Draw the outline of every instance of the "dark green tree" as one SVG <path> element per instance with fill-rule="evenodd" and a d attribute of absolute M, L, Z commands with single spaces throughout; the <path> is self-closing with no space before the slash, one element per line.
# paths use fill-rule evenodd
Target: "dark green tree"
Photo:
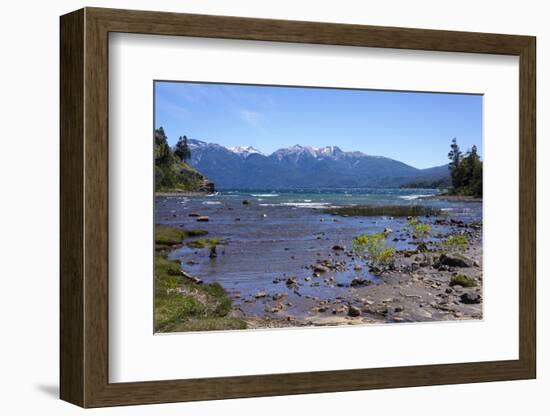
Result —
<path fill-rule="evenodd" d="M 163 127 L 159 127 L 159 128 L 155 130 L 154 135 L 155 146 L 154 150 L 155 156 L 155 161 L 156 165 L 165 165 L 171 162 L 172 156 L 170 148 L 167 141 L 167 137 L 164 131 Z"/>
<path fill-rule="evenodd" d="M 467 188 L 471 188 L 472 180 L 474 175 L 474 171 L 479 163 L 480 163 L 480 159 L 477 153 L 477 148 L 474 144 L 474 146 L 466 152 L 466 156 L 463 159 L 461 163 L 462 172 L 463 176 L 463 180 L 462 187 Z"/>
<path fill-rule="evenodd" d="M 451 149 L 448 154 L 449 161 L 449 169 L 452 181 L 452 185 L 455 190 L 460 188 L 463 186 L 464 174 L 461 163 L 463 158 L 460 148 L 457 143 L 456 138 L 453 138 L 451 144 Z"/>
<path fill-rule="evenodd" d="M 468 195 L 478 197 L 482 197 L 482 162 L 479 156 L 477 148 L 475 145 L 463 155 L 455 139 L 451 141 L 451 149 L 448 154 L 450 161 L 449 168 L 452 184 L 452 188 L 449 192 L 453 194 Z"/>
<path fill-rule="evenodd" d="M 467 152 L 467 156 L 463 160 L 462 162 L 465 180 L 464 181 L 463 186 L 468 194 L 473 195 L 477 197 L 481 197 L 482 189 L 482 163 L 479 156 L 477 152 L 477 147 L 474 145 L 471 150 Z"/>
<path fill-rule="evenodd" d="M 175 148 L 174 153 L 181 161 L 186 162 L 191 158 L 191 151 L 188 142 L 187 136 L 184 135 L 183 138 L 181 135 L 179 138 Z"/>
<path fill-rule="evenodd" d="M 155 189 L 166 188 L 173 187 L 177 180 L 176 176 L 177 172 L 173 169 L 174 163 L 176 160 L 168 143 L 166 135 L 163 128 L 160 127 L 154 131 L 154 144 L 155 166 Z"/>
<path fill-rule="evenodd" d="M 481 161 L 475 166 L 473 173 L 473 175 L 471 185 L 471 191 L 473 196 L 480 198 L 482 197 L 483 189 L 483 172 L 482 174 L 483 169 L 483 165 Z"/>

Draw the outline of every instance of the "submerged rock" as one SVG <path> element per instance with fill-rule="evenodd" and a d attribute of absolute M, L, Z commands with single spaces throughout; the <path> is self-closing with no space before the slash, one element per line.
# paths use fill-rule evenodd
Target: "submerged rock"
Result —
<path fill-rule="evenodd" d="M 365 285 L 369 283 L 369 281 L 360 277 L 356 277 L 351 280 L 350 284 L 352 287 Z"/>
<path fill-rule="evenodd" d="M 317 273 L 325 273 L 329 271 L 328 267 L 318 264 L 314 266 L 314 272 Z"/>
<path fill-rule="evenodd" d="M 273 295 L 272 298 L 274 301 L 278 301 L 282 299 L 287 297 L 289 295 L 286 293 L 277 293 Z"/>
<path fill-rule="evenodd" d="M 297 285 L 297 281 L 296 278 L 288 278 L 286 281 L 286 285 L 289 287 L 295 287 Z"/>

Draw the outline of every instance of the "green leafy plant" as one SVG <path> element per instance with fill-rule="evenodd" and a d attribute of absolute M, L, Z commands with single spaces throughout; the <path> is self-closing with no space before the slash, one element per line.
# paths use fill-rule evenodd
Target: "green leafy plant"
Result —
<path fill-rule="evenodd" d="M 431 225 L 427 224 L 421 222 L 415 217 L 407 219 L 407 226 L 410 230 L 412 234 L 413 239 L 418 242 L 418 250 L 422 252 L 427 251 L 426 240 L 430 235 L 431 229 Z"/>
<path fill-rule="evenodd" d="M 441 242 L 442 247 L 447 251 L 454 252 L 458 251 L 459 252 L 464 252 L 467 247 L 469 242 L 467 236 L 463 234 L 454 234 L 449 236 Z"/>
<path fill-rule="evenodd" d="M 415 239 L 421 242 L 425 242 L 425 239 L 429 237 L 431 230 L 431 225 L 420 222 L 417 218 L 413 217 L 415 218 L 410 218 L 407 222 L 407 226 L 409 227 Z"/>
<path fill-rule="evenodd" d="M 395 260 L 395 248 L 391 246 L 387 247 L 386 244 L 386 235 L 383 233 L 374 233 L 370 235 L 366 234 L 358 236 L 353 240 L 353 249 L 359 254 L 368 258 L 372 267 L 376 269 L 383 269 L 393 265 Z"/>

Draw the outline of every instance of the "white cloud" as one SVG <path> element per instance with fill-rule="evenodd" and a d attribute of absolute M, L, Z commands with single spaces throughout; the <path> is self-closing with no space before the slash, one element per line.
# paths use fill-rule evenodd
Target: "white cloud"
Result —
<path fill-rule="evenodd" d="M 238 109 L 238 114 L 241 119 L 250 126 L 256 128 L 261 129 L 261 125 L 263 120 L 263 117 L 261 113 L 254 111 L 244 109 L 240 109 L 239 111 Z"/>

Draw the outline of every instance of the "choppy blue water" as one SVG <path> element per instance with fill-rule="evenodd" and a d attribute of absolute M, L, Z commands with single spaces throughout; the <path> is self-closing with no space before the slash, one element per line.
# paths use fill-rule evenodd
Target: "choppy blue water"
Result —
<path fill-rule="evenodd" d="M 379 205 L 394 204 L 399 205 L 424 203 L 418 197 L 436 195 L 439 191 L 432 189 L 409 189 L 387 188 L 361 188 L 347 189 L 321 189 L 273 190 L 260 189 L 248 190 L 223 190 L 209 196 L 214 199 L 237 198 L 251 198 L 257 200 L 260 206 L 266 206 L 283 205 L 307 208 L 321 208 L 331 206 L 358 205 Z"/>

